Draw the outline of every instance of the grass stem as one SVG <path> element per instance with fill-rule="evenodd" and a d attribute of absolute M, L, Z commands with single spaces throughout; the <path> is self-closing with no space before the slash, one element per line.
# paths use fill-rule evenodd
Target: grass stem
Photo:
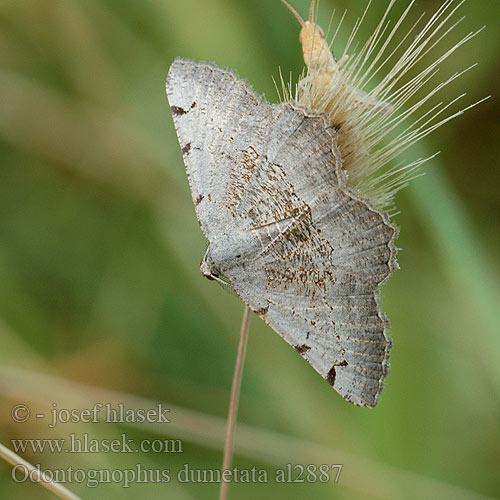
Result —
<path fill-rule="evenodd" d="M 39 483 L 48 490 L 55 494 L 59 498 L 63 500 L 81 500 L 80 498 L 61 485 L 53 481 L 37 468 L 30 464 L 4 445 L 0 444 L 0 458 L 4 459 L 15 467 L 19 467 L 22 468 L 22 473 L 31 480 Z"/>
<path fill-rule="evenodd" d="M 238 407 L 241 383 L 242 373 L 245 355 L 248 337 L 249 328 L 250 310 L 248 306 L 245 307 L 240 330 L 240 336 L 235 368 L 233 376 L 228 415 L 226 433 L 222 470 L 223 476 L 225 471 L 231 469 L 232 458 L 233 452 L 234 434 L 237 418 Z M 229 482 L 222 479 L 219 500 L 227 500 L 228 496 Z"/>

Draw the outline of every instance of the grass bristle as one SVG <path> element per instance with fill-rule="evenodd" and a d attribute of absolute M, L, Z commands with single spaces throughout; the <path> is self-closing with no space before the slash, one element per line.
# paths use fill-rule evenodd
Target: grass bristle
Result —
<path fill-rule="evenodd" d="M 338 144 L 350 186 L 362 192 L 378 209 L 393 211 L 395 194 L 419 173 L 420 166 L 432 157 L 407 163 L 399 158 L 407 149 L 439 127 L 475 104 L 457 112 L 448 114 L 450 108 L 466 94 L 429 107 L 436 96 L 473 66 L 440 81 L 436 79 L 442 64 L 458 49 L 481 31 L 471 32 L 457 42 L 446 45 L 446 41 L 463 19 L 454 20 L 457 10 L 465 1 L 446 0 L 426 23 L 422 23 L 423 15 L 412 25 L 407 18 L 416 0 L 412 0 L 401 16 L 393 25 L 388 18 L 396 0 L 391 0 L 382 18 L 364 45 L 355 53 L 348 55 L 370 6 L 371 0 L 349 36 L 336 72 L 327 74 L 322 67 L 312 67 L 300 77 L 295 88 L 281 81 L 284 99 L 292 96 L 300 104 L 316 112 L 325 114 L 338 130 Z M 431 56 L 430 62 L 421 69 L 420 62 L 441 46 L 440 56 Z M 329 46 L 334 46 L 338 31 L 338 26 Z"/>

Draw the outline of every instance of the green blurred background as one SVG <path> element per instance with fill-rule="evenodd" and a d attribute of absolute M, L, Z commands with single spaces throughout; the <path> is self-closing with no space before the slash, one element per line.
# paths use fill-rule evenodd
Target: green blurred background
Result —
<path fill-rule="evenodd" d="M 206 245 L 197 223 L 164 89 L 164 79 L 174 56 L 213 61 L 236 70 L 271 101 L 277 100 L 272 77 L 300 73 L 302 65 L 297 22 L 278 0 L 0 0 L 0 442 L 10 446 L 10 439 L 67 437 L 70 432 L 110 439 L 125 433 L 133 439 L 182 439 L 183 453 L 100 454 L 24 453 L 25 458 L 47 469 L 129 469 L 139 463 L 149 469 L 171 469 L 172 481 L 166 484 L 105 484 L 93 489 L 77 484 L 67 485 L 84 499 L 196 499 L 217 498 L 218 484 L 180 483 L 174 475 L 187 462 L 192 469 L 217 469 L 220 465 L 227 406 L 243 305 L 237 298 L 200 276 L 198 267 Z M 467 16 L 448 43 L 486 24 L 491 25 L 443 66 L 443 77 L 478 61 L 479 65 L 446 90 L 446 100 L 466 91 L 464 106 L 491 94 L 493 98 L 461 116 L 404 155 L 410 160 L 442 150 L 425 168 L 426 174 L 397 196 L 401 270 L 383 287 L 384 308 L 390 318 L 394 344 L 391 369 L 380 405 L 374 411 L 350 406 L 262 321 L 253 317 L 242 388 L 235 465 L 269 470 L 269 484 L 232 484 L 230 499 L 276 498 L 297 499 L 476 499 L 500 497 L 500 340 L 499 287 L 500 202 L 498 72 L 500 1 L 473 0 L 459 10 Z M 91 408 L 95 402 L 123 403 L 132 409 L 160 402 L 171 408 L 171 425 L 65 424 L 49 430 L 46 420 L 31 418 L 26 424 L 14 423 L 10 413 L 14 404 L 27 403 L 34 414 L 53 408 Z M 275 484 L 272 474 L 287 464 L 344 464 L 338 484 Z M 39 485 L 12 482 L 9 465 L 0 462 L 0 498 L 52 499 Z M 321 0 L 318 21 L 326 30 L 333 7 L 340 13 L 349 8 L 344 27 L 351 27 L 366 5 L 364 0 Z M 376 0 L 358 39 L 368 37 L 388 2 Z M 437 8 L 435 0 L 417 1 L 412 18 Z M 293 0 L 294 7 L 306 17 L 309 0 Z M 393 21 L 408 3 L 401 0 L 396 7 Z"/>

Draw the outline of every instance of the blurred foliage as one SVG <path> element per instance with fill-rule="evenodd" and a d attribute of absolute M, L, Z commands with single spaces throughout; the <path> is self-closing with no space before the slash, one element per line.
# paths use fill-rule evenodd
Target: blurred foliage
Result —
<path fill-rule="evenodd" d="M 27 459 L 48 469 L 60 467 L 125 469 L 140 463 L 146 468 L 177 470 L 187 463 L 193 468 L 218 469 L 242 303 L 199 275 L 198 266 L 206 245 L 197 223 L 164 90 L 164 79 L 174 56 L 213 61 L 236 70 L 271 101 L 277 101 L 272 77 L 300 73 L 302 64 L 297 22 L 278 0 L 85 0 L 0 0 L 0 438 L 7 446 L 15 438 L 67 437 L 71 431 L 105 439 L 117 436 L 183 438 L 183 454 L 26 454 Z M 242 391 L 235 464 L 243 468 L 268 468 L 270 473 L 288 463 L 343 463 L 339 484 L 233 484 L 231 499 L 255 498 L 320 499 L 482 498 L 500 496 L 500 352 L 498 284 L 500 231 L 499 106 L 495 96 L 433 134 L 428 141 L 408 153 L 410 159 L 440 150 L 441 154 L 426 167 L 427 174 L 398 195 L 401 268 L 383 288 L 384 308 L 391 319 L 393 340 L 392 367 L 380 405 L 374 410 L 356 408 L 343 401 L 307 364 L 259 319 L 253 318 Z M 445 64 L 444 73 L 480 63 L 449 89 L 450 98 L 466 90 L 469 104 L 498 90 L 500 2 L 473 0 L 460 9 L 467 17 L 456 33 L 463 35 L 486 24 L 491 25 Z M 42 419 L 16 425 L 9 416 L 12 405 L 26 401 L 34 412 L 60 408 L 89 408 L 97 401 L 141 405 L 162 401 L 171 408 L 172 424 L 145 427 L 108 424 L 66 424 L 51 430 Z M 166 484 L 102 485 L 94 490 L 79 484 L 67 485 L 84 499 L 149 498 L 203 499 L 217 496 L 217 485 L 172 482 Z M 0 463 L 0 498 L 53 498 L 38 485 L 13 483 L 8 464 Z M 323 0 L 319 7 L 319 23 L 327 28 L 331 9 L 348 10 L 344 27 L 352 26 L 364 8 L 363 0 Z M 388 2 L 374 1 L 359 38 L 367 37 Z M 416 1 L 414 14 L 436 10 L 436 1 Z M 293 0 L 294 7 L 305 16 L 309 0 Z M 408 2 L 401 0 L 395 8 L 400 13 Z"/>

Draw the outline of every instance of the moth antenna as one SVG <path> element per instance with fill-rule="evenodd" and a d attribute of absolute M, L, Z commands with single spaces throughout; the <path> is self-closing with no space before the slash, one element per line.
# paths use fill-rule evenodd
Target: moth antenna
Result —
<path fill-rule="evenodd" d="M 309 22 L 312 23 L 313 23 L 313 18 L 314 10 L 315 0 L 312 0 L 311 3 L 309 13 Z"/>
<path fill-rule="evenodd" d="M 299 22 L 303 28 L 304 25 L 304 22 L 300 15 L 297 12 L 286 0 L 281 0 L 282 3 L 289 9 Z M 313 0 L 313 4 L 314 2 L 314 0 Z"/>

